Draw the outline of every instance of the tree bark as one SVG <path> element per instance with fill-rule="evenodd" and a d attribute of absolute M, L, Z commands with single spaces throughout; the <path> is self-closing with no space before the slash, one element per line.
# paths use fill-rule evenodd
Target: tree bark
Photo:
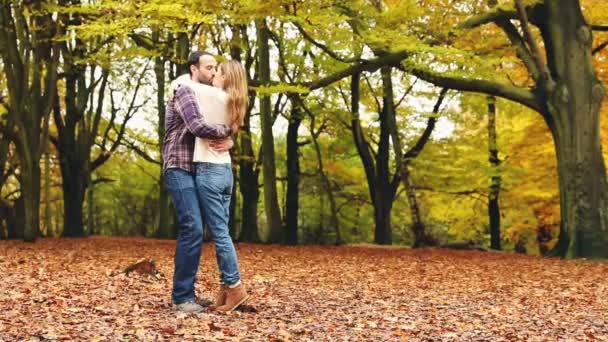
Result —
<path fill-rule="evenodd" d="M 499 201 L 499 197 L 501 186 L 501 178 L 499 166 L 502 163 L 498 157 L 497 135 L 496 128 L 496 99 L 492 96 L 488 96 L 487 102 L 488 104 L 488 131 L 489 161 L 492 167 L 491 184 L 489 194 L 488 205 L 489 223 L 491 242 L 491 248 L 497 250 L 501 250 L 500 212 Z"/>
<path fill-rule="evenodd" d="M 96 230 L 95 209 L 95 198 L 94 194 L 95 190 L 95 186 L 92 180 L 88 187 L 87 192 L 87 206 L 88 210 L 87 217 L 87 226 L 86 224 L 87 229 L 86 234 L 89 235 L 93 235 Z"/>
<path fill-rule="evenodd" d="M 413 248 L 424 247 L 426 238 L 425 226 L 420 213 L 420 207 L 418 203 L 416 195 L 416 191 L 412 181 L 408 163 L 403 166 L 402 173 L 402 182 L 404 185 L 410 209 L 410 213 L 412 218 L 412 224 L 411 228 L 414 235 L 414 241 Z"/>
<path fill-rule="evenodd" d="M 39 214 L 40 204 L 40 168 L 38 161 L 34 162 L 25 162 L 22 160 L 23 169 L 23 174 L 21 178 L 21 188 L 24 206 L 24 228 L 23 237 L 25 242 L 34 242 L 39 234 L 39 225 L 40 219 Z"/>
<path fill-rule="evenodd" d="M 292 110 L 287 133 L 287 156 L 286 160 L 287 178 L 286 205 L 286 244 L 291 245 L 297 245 L 298 241 L 298 224 L 299 202 L 300 165 L 299 156 L 298 131 L 302 121 L 302 113 L 300 108 L 296 101 L 292 101 Z"/>
<path fill-rule="evenodd" d="M 50 151 L 50 147 L 48 142 L 45 142 L 46 147 L 44 155 L 44 208 L 45 206 L 44 215 L 44 223 L 46 232 L 46 236 L 53 236 L 54 234 L 52 226 L 52 220 L 50 204 L 51 182 L 51 174 Z"/>
<path fill-rule="evenodd" d="M 177 234 L 172 223 L 172 216 L 170 208 L 171 206 L 170 197 L 164 183 L 163 157 L 161 152 L 160 157 L 161 168 L 159 174 L 159 198 L 158 203 L 159 207 L 158 224 L 156 235 L 159 238 L 175 238 Z M 154 59 L 154 70 L 157 87 L 158 128 L 159 146 L 160 151 L 162 151 L 165 133 L 165 115 L 166 111 L 165 100 L 165 62 L 164 57 L 159 56 Z M 159 32 L 153 32 L 153 41 L 159 39 Z"/>
<path fill-rule="evenodd" d="M 83 207 L 86 188 L 84 182 L 84 176 L 80 174 L 80 165 L 64 165 L 61 166 L 64 181 L 62 183 L 64 206 L 64 226 L 62 236 L 65 237 L 81 237 L 85 236 L 83 221 Z"/>

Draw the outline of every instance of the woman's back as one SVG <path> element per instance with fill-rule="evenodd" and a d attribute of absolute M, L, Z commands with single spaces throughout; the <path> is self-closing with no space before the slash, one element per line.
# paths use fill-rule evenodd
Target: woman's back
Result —
<path fill-rule="evenodd" d="M 223 90 L 212 86 L 206 85 L 192 81 L 186 86 L 190 86 L 194 91 L 197 97 L 201 114 L 204 116 L 206 122 L 214 124 L 223 124 L 230 125 L 230 119 L 227 110 L 227 103 L 228 95 Z M 228 151 L 224 152 L 218 152 L 209 147 L 209 139 L 202 139 L 197 137 L 195 143 L 193 162 L 198 162 L 221 163 L 219 164 L 231 163 L 230 155 Z"/>

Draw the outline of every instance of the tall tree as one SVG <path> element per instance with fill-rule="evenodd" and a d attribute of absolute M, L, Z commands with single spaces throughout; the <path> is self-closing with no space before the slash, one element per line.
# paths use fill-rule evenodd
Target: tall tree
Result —
<path fill-rule="evenodd" d="M 318 166 L 318 173 L 330 204 L 330 225 L 335 234 L 335 244 L 339 245 L 344 243 L 340 229 L 340 226 L 338 218 L 338 210 L 337 203 L 331 181 L 325 170 L 319 142 L 319 135 L 323 132 L 326 122 L 323 122 L 316 128 L 316 116 L 309 111 L 308 112 L 310 119 L 310 133 L 314 148 Z"/>
<path fill-rule="evenodd" d="M 9 92 L 8 111 L 15 115 L 16 135 L 14 140 L 19 157 L 20 171 L 19 178 L 24 205 L 24 241 L 34 242 L 39 232 L 40 187 L 41 181 L 40 159 L 47 139 L 49 114 L 51 110 L 56 87 L 59 57 L 58 37 L 62 34 L 51 12 L 46 9 L 43 1 L 16 2 L 4 1 L 0 5 L 0 50 Z"/>
<path fill-rule="evenodd" d="M 390 138 L 389 117 L 395 113 L 392 104 L 392 89 L 385 89 L 383 105 L 379 106 L 380 136 L 376 153 L 372 154 L 372 148 L 361 127 L 359 106 L 360 98 L 360 74 L 354 74 L 351 81 L 351 129 L 356 147 L 363 163 L 367 179 L 368 188 L 374 209 L 375 228 L 374 233 L 374 241 L 379 244 L 392 244 L 392 236 L 390 216 L 392 207 L 400 180 L 400 175 L 396 171 L 391 177 L 390 170 Z M 386 88 L 390 85 L 384 84 Z"/>
<path fill-rule="evenodd" d="M 276 181 L 276 170 L 274 140 L 272 128 L 274 122 L 272 115 L 271 99 L 269 94 L 259 95 L 260 103 L 261 129 L 262 133 L 263 167 L 262 169 L 264 177 L 264 206 L 269 228 L 269 241 L 274 242 L 279 242 L 283 237 L 283 230 L 280 210 L 279 208 Z M 270 34 L 267 26 L 266 19 L 258 19 L 256 24 L 258 47 L 258 70 L 259 81 L 261 85 L 268 85 L 270 82 L 270 51 L 269 44 Z"/>
<path fill-rule="evenodd" d="M 66 237 L 84 236 L 83 207 L 86 190 L 90 185 L 91 173 L 107 161 L 121 144 L 125 134 L 127 124 L 134 116 L 142 105 L 138 100 L 139 93 L 147 67 L 143 68 L 140 75 L 134 80 L 134 84 L 128 85 L 122 89 L 132 92 L 130 102 L 124 108 L 115 101 L 115 91 L 111 88 L 109 95 L 110 100 L 109 117 L 104 122 L 105 100 L 110 71 L 106 68 L 100 69 L 100 76 L 95 76 L 99 68 L 93 63 L 81 65 L 76 62 L 78 54 L 73 54 L 81 48 L 63 46 L 66 80 L 66 94 L 62 99 L 65 104 L 65 115 L 61 109 L 59 95 L 53 113 L 58 136 L 53 139 L 59 153 L 64 201 L 64 227 L 62 235 Z M 95 144 L 102 152 L 93 156 L 93 148 Z M 124 116 L 120 119 L 119 114 L 123 111 Z"/>
<path fill-rule="evenodd" d="M 235 161 L 238 163 L 238 188 L 242 198 L 241 212 L 240 216 L 241 220 L 241 228 L 239 240 L 250 242 L 260 242 L 258 226 L 259 181 L 260 165 L 254 151 L 254 135 L 251 128 L 251 118 L 256 96 L 254 92 L 250 90 L 249 99 L 249 106 L 245 114 L 243 127 L 237 137 L 237 143 L 238 153 Z M 247 25 L 241 24 L 236 24 L 231 26 L 232 35 L 230 49 L 230 54 L 233 59 L 241 61 L 246 71 L 249 79 L 251 74 L 251 70 L 254 66 L 254 61 L 256 57 L 253 53 L 252 44 L 250 42 Z M 254 74 L 257 74 L 257 70 L 254 70 Z M 251 83 L 250 78 L 247 82 Z"/>
<path fill-rule="evenodd" d="M 62 183 L 64 203 L 64 224 L 62 236 L 67 237 L 75 237 L 84 236 L 83 213 L 83 205 L 86 189 L 89 184 L 90 164 L 90 155 L 98 130 L 103 108 L 103 102 L 109 74 L 108 70 L 104 71 L 99 79 L 95 77 L 95 67 L 88 68 L 84 65 L 77 64 L 76 59 L 83 57 L 81 47 L 68 47 L 67 41 L 62 48 L 63 55 L 66 90 L 63 100 L 58 93 L 53 113 L 58 136 L 53 139 L 58 151 L 62 176 Z M 99 88 L 97 108 L 91 106 L 97 82 L 101 84 Z M 87 70 L 91 71 L 92 80 L 87 84 Z M 62 115 L 61 102 L 65 103 L 65 115 Z"/>
<path fill-rule="evenodd" d="M 156 99 L 158 114 L 158 141 L 159 149 L 162 151 L 165 132 L 165 116 L 166 112 L 165 99 L 165 90 L 167 70 L 166 71 L 168 50 L 171 45 L 166 43 L 162 46 L 160 42 L 161 34 L 161 29 L 155 29 L 152 34 L 152 44 L 151 48 L 162 48 L 164 53 L 160 53 L 159 56 L 154 57 L 154 71 L 157 89 L 156 95 Z M 155 235 L 160 238 L 171 238 L 176 236 L 175 226 L 171 223 L 170 196 L 164 184 L 164 171 L 161 166 L 159 176 L 159 214 L 158 227 Z M 173 35 L 169 33 L 166 35 L 168 42 L 172 40 Z M 162 154 L 160 156 L 160 165 L 164 164 Z"/>
<path fill-rule="evenodd" d="M 561 220 L 559 241 L 554 253 L 569 257 L 608 257 L 608 189 L 605 176 L 606 171 L 601 149 L 599 130 L 599 114 L 605 91 L 603 85 L 598 79 L 591 59 L 592 27 L 584 19 L 579 0 L 566 0 L 558 2 L 547 0 L 524 6 L 521 1 L 517 0 L 515 9 L 509 10 L 496 7 L 463 23 L 461 28 L 471 28 L 494 22 L 504 31 L 534 83 L 531 87 L 509 85 L 494 81 L 444 75 L 418 67 L 411 67 L 410 71 L 421 78 L 438 85 L 455 89 L 478 92 L 503 97 L 534 109 L 542 116 L 553 137 L 557 158 L 560 195 Z M 541 55 L 541 51 L 529 24 L 538 27 L 545 49 L 545 59 Z M 516 28 L 511 20 L 519 20 L 521 29 Z"/>

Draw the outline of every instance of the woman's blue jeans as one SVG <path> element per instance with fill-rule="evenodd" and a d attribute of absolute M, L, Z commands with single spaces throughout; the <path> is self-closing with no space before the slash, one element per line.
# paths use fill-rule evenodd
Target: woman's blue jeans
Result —
<path fill-rule="evenodd" d="M 210 232 L 215 245 L 217 262 L 220 273 L 220 281 L 229 286 L 235 284 L 240 281 L 240 273 L 236 251 L 232 240 L 229 234 L 229 209 L 233 185 L 233 178 L 232 169 L 230 164 L 203 163 L 195 163 L 196 172 L 195 176 L 195 180 L 203 221 L 207 226 Z"/>

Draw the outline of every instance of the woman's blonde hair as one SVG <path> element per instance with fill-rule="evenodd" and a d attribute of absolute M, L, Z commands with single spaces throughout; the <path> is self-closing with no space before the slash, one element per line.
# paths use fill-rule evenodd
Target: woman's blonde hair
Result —
<path fill-rule="evenodd" d="M 231 115 L 231 122 L 243 126 L 244 118 L 246 112 L 249 98 L 248 97 L 248 88 L 246 72 L 243 66 L 238 61 L 232 60 L 221 62 L 220 69 L 224 79 L 223 90 L 227 92 L 228 96 L 227 106 L 229 115 Z"/>

